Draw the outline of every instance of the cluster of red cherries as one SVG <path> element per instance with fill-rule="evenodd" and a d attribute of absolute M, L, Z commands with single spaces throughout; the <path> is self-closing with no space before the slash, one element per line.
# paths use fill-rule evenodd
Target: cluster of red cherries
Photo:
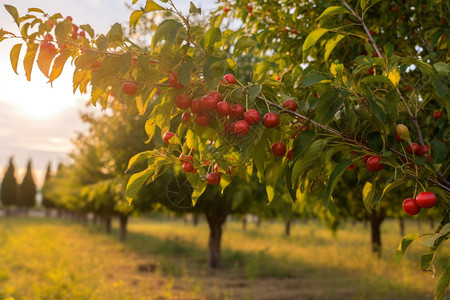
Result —
<path fill-rule="evenodd" d="M 174 103 L 176 107 L 184 111 L 181 117 L 182 122 L 189 122 L 193 117 L 195 123 L 201 127 L 206 127 L 210 124 L 212 114 L 222 118 L 225 130 L 225 134 L 233 134 L 241 137 L 249 134 L 252 126 L 260 123 L 262 119 L 263 125 L 267 128 L 274 128 L 281 122 L 278 114 L 274 112 L 268 112 L 262 118 L 258 110 L 254 109 L 245 110 L 244 106 L 240 104 L 235 104 L 231 105 L 227 102 L 223 101 L 222 94 L 216 91 L 211 91 L 205 96 L 191 100 L 186 94 L 179 94 L 176 98 Z M 271 151 L 275 156 L 282 157 L 286 155 L 289 160 L 292 160 L 293 150 L 287 151 L 286 146 L 283 142 L 274 142 L 271 147 Z M 180 159 L 184 171 L 188 173 L 196 173 L 192 156 L 181 154 Z M 218 171 L 217 163 L 214 167 L 214 172 L 208 174 L 206 178 L 208 183 L 214 185 L 219 184 L 221 175 Z M 122 86 L 123 93 L 130 95 L 134 95 L 137 91 L 137 85 L 133 82 L 124 82 Z M 177 72 L 173 72 L 168 81 L 170 86 L 175 89 L 180 89 L 184 88 L 183 84 L 179 82 Z M 222 84 L 227 85 L 233 85 L 237 82 L 234 74 L 226 74 L 222 80 Z M 284 108 L 294 111 L 298 108 L 297 103 L 293 100 L 288 100 L 284 102 Z M 163 139 L 166 144 L 170 144 L 170 140 L 175 134 L 169 131 L 163 134 Z"/>
<path fill-rule="evenodd" d="M 405 199 L 402 205 L 402 207 L 405 213 L 409 215 L 417 215 L 421 209 L 422 208 L 429 209 L 427 208 L 432 208 L 436 203 L 436 197 L 434 193 L 427 191 L 418 194 L 415 199 L 413 198 L 409 198 Z"/>

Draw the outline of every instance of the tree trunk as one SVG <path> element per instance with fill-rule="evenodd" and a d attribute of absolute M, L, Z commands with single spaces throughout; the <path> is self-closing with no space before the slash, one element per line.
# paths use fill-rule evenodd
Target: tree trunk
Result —
<path fill-rule="evenodd" d="M 192 217 L 192 221 L 194 226 L 197 226 L 199 222 L 199 214 L 197 213 L 193 213 Z"/>
<path fill-rule="evenodd" d="M 285 226 L 285 234 L 286 236 L 290 236 L 291 226 L 291 220 L 290 218 L 286 221 Z"/>
<path fill-rule="evenodd" d="M 400 217 L 399 220 L 399 225 L 400 233 L 401 237 L 405 236 L 405 229 L 404 218 Z"/>
<path fill-rule="evenodd" d="M 99 221 L 99 217 L 98 215 L 94 213 L 93 216 L 92 222 L 94 226 L 97 226 Z"/>
<path fill-rule="evenodd" d="M 259 229 L 261 225 L 261 218 L 258 216 L 257 215 L 256 227 Z"/>
<path fill-rule="evenodd" d="M 381 210 L 373 210 L 371 216 L 370 222 L 371 226 L 371 233 L 372 251 L 373 253 L 378 255 L 378 257 L 381 257 L 382 250 L 381 233 L 380 228 L 382 223 L 384 219 L 384 212 L 381 208 Z"/>
<path fill-rule="evenodd" d="M 242 220 L 243 231 L 244 230 L 245 231 L 247 227 L 247 218 L 245 215 Z"/>
<path fill-rule="evenodd" d="M 112 220 L 111 216 L 106 216 L 108 217 L 104 217 L 105 229 L 105 230 L 107 234 L 111 233 L 111 226 Z"/>
<path fill-rule="evenodd" d="M 120 222 L 120 240 L 123 242 L 125 242 L 127 238 L 127 230 L 128 216 L 126 215 L 121 215 L 119 216 Z"/>
<path fill-rule="evenodd" d="M 209 242 L 209 253 L 208 262 L 210 267 L 214 269 L 219 267 L 220 262 L 221 244 L 222 230 L 222 226 L 223 222 L 216 218 L 210 218 L 207 213 L 207 218 L 209 226 L 210 231 Z"/>

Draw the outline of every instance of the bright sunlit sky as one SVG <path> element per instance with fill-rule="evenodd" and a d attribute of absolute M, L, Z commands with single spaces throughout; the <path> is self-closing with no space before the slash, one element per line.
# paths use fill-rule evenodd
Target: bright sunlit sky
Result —
<path fill-rule="evenodd" d="M 87 95 L 73 94 L 71 77 L 72 73 L 68 62 L 62 75 L 53 84 L 52 88 L 35 64 L 30 83 L 26 80 L 22 65 L 23 55 L 19 61 L 19 76 L 13 72 L 9 59 L 9 52 L 15 42 L 3 41 L 0 45 L 0 182 L 4 174 L 3 168 L 7 166 L 10 156 L 14 156 L 15 167 L 19 170 L 16 176 L 20 184 L 22 178 L 22 174 L 28 159 L 32 159 L 35 172 L 35 180 L 41 185 L 44 170 L 50 160 L 54 170 L 58 162 L 67 160 L 67 154 L 71 147 L 70 139 L 75 137 L 76 131 L 82 131 L 84 127 L 79 117 L 80 110 L 85 110 L 84 105 L 88 99 Z M 131 5 L 132 0 L 72 0 L 68 1 L 54 0 L 0 0 L 0 28 L 17 33 L 17 27 L 12 18 L 4 8 L 3 4 L 14 5 L 22 16 L 31 7 L 38 7 L 50 14 L 59 12 L 64 16 L 72 16 L 74 23 L 78 25 L 89 23 L 97 33 L 107 33 L 112 24 L 116 22 L 124 23 L 128 20 L 130 12 L 126 7 L 126 3 Z M 205 11 L 215 6 L 215 0 L 198 0 L 193 2 Z M 175 0 L 174 2 L 181 11 L 187 12 L 189 8 L 189 1 Z M 132 7 L 136 9 L 145 5 L 145 0 L 140 0 Z"/>

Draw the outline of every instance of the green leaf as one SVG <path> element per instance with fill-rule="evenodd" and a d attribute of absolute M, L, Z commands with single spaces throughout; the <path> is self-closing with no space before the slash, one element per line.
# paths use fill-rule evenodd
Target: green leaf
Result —
<path fill-rule="evenodd" d="M 314 139 L 316 135 L 314 132 L 310 131 L 302 131 L 295 139 L 293 145 L 293 155 L 292 164 L 298 159 L 314 140 Z"/>
<path fill-rule="evenodd" d="M 274 163 L 269 166 L 268 166 L 264 175 L 264 177 L 266 180 L 266 191 L 268 198 L 269 203 L 274 199 L 276 186 L 277 186 L 279 179 L 283 172 L 284 168 L 284 164 L 280 163 Z"/>
<path fill-rule="evenodd" d="M 17 44 L 13 46 L 10 53 L 10 59 L 12 67 L 15 73 L 18 74 L 17 70 L 18 62 L 22 45 L 23 44 Z"/>
<path fill-rule="evenodd" d="M 137 24 L 137 23 L 141 17 L 144 13 L 142 10 L 136 10 L 132 12 L 130 16 L 129 25 L 130 27 L 135 29 Z"/>
<path fill-rule="evenodd" d="M 366 9 L 367 5 L 367 1 L 365 0 L 360 0 L 360 6 L 362 11 L 364 11 Z"/>
<path fill-rule="evenodd" d="M 28 81 L 31 81 L 31 77 L 32 69 L 34 64 L 35 58 L 37 52 L 38 46 L 37 44 L 28 44 L 27 51 L 23 62 L 26 76 Z"/>
<path fill-rule="evenodd" d="M 219 27 L 211 27 L 206 33 L 204 39 L 204 48 L 207 49 L 214 46 L 215 43 L 221 41 L 222 37 L 222 33 Z"/>
<path fill-rule="evenodd" d="M 383 148 L 383 140 L 381 136 L 381 133 L 377 131 L 376 131 L 368 134 L 367 138 L 368 146 L 372 149 L 377 152 L 381 152 L 381 151 Z"/>
<path fill-rule="evenodd" d="M 8 12 L 13 18 L 15 22 L 19 27 L 20 24 L 19 19 L 19 15 L 17 10 L 16 7 L 10 5 L 6 5 L 6 3 L 4 6 L 5 8 Z"/>
<path fill-rule="evenodd" d="M 433 260 L 434 254 L 435 253 L 430 253 L 432 254 L 427 254 L 422 256 L 421 259 L 421 270 L 424 271 L 430 271 L 431 269 L 431 264 Z"/>
<path fill-rule="evenodd" d="M 192 61 L 187 61 L 177 70 L 178 72 L 178 76 L 179 82 L 183 84 L 185 86 L 187 86 L 191 78 L 192 71 L 194 67 L 194 65 Z"/>
<path fill-rule="evenodd" d="M 194 174 L 191 174 L 187 173 L 186 176 L 193 189 L 193 191 L 191 195 L 191 199 L 193 206 L 195 206 L 198 199 L 203 193 L 205 190 L 207 185 L 206 180 L 201 180 L 201 179 L 198 173 Z"/>
<path fill-rule="evenodd" d="M 189 13 L 192 14 L 199 14 L 201 13 L 201 9 L 197 8 L 193 2 L 191 0 L 190 4 Z"/>
<path fill-rule="evenodd" d="M 447 76 L 443 75 L 445 76 L 437 76 L 433 78 L 433 85 L 435 88 L 438 94 L 442 99 L 445 98 L 446 95 L 448 91 L 448 80 Z"/>
<path fill-rule="evenodd" d="M 334 89 L 328 89 L 326 93 L 321 96 L 319 100 L 316 108 L 317 120 L 318 122 L 326 125 L 333 119 L 336 113 L 341 107 L 343 103 L 343 99 L 339 95 L 339 91 Z"/>
<path fill-rule="evenodd" d="M 445 293 L 446 290 L 450 282 L 450 261 L 448 261 L 448 263 L 443 273 L 440 277 L 436 285 L 434 293 L 435 299 L 436 300 L 440 300 L 444 299 Z"/>
<path fill-rule="evenodd" d="M 111 28 L 109 32 L 108 32 L 106 36 L 109 42 L 117 42 L 122 43 L 123 39 L 123 31 L 122 27 L 120 23 L 115 23 Z"/>
<path fill-rule="evenodd" d="M 340 34 L 336 34 L 335 36 L 328 40 L 325 46 L 325 49 L 324 60 L 327 61 L 331 53 L 335 47 L 345 36 Z"/>
<path fill-rule="evenodd" d="M 129 160 L 127 168 L 127 171 L 132 167 L 139 163 L 139 162 L 143 161 L 147 159 L 152 155 L 154 151 L 149 150 L 151 151 L 146 151 L 139 153 L 135 155 Z"/>
<path fill-rule="evenodd" d="M 172 19 L 166 19 L 159 25 L 152 39 L 152 54 L 156 48 L 156 44 L 163 39 L 170 44 L 174 44 L 179 30 L 183 27 L 182 24 Z"/>
<path fill-rule="evenodd" d="M 126 189 L 126 196 L 132 199 L 136 197 L 140 189 L 155 171 L 155 169 L 147 169 L 132 175 L 128 182 Z"/>
<path fill-rule="evenodd" d="M 443 162 L 444 161 L 446 156 L 447 156 L 448 150 L 444 143 L 443 143 L 439 140 L 436 139 L 430 142 L 430 151 L 431 151 L 430 155 L 433 162 L 438 164 Z"/>
<path fill-rule="evenodd" d="M 397 263 L 401 263 L 400 262 L 405 252 L 412 242 L 418 238 L 420 236 L 417 234 L 408 234 L 410 235 L 406 235 L 402 240 L 399 245 L 395 255 L 395 259 Z"/>
<path fill-rule="evenodd" d="M 208 57 L 204 65 L 203 69 L 204 77 L 207 83 L 208 88 L 211 90 L 215 88 L 219 84 L 222 79 L 225 72 L 226 64 L 226 60 L 225 58 L 213 57 Z"/>
<path fill-rule="evenodd" d="M 363 78 L 360 82 L 363 83 L 385 83 L 391 85 L 392 85 L 392 83 L 388 77 L 379 75 L 374 75 L 376 76 L 367 76 Z"/>
<path fill-rule="evenodd" d="M 450 73 L 450 65 L 448 62 L 447 64 L 442 62 L 437 62 L 439 63 L 435 63 L 433 66 L 436 70 L 438 73 L 445 74 Z"/>
<path fill-rule="evenodd" d="M 104 35 L 100 35 L 96 40 L 95 42 L 99 51 L 105 51 L 107 49 L 108 45 L 108 40 Z"/>
<path fill-rule="evenodd" d="M 324 34 L 328 32 L 328 29 L 320 28 L 318 28 L 314 30 L 306 37 L 304 44 L 303 42 L 302 51 L 302 57 L 303 61 L 305 61 L 315 44 Z"/>
<path fill-rule="evenodd" d="M 322 13 L 317 19 L 317 21 L 323 18 L 331 16 L 336 14 L 345 13 L 349 13 L 348 10 L 341 6 L 331 6 L 322 12 Z"/>
<path fill-rule="evenodd" d="M 154 11 L 163 10 L 164 8 L 152 0 L 147 0 L 145 8 L 145 11 L 146 13 Z"/>
<path fill-rule="evenodd" d="M 327 80 L 328 78 L 321 74 L 317 73 L 311 72 L 303 78 L 302 83 L 303 87 L 307 87 L 321 82 Z"/>
<path fill-rule="evenodd" d="M 335 167 L 330 175 L 329 179 L 327 183 L 327 188 L 323 199 L 325 207 L 328 208 L 330 201 L 331 196 L 333 191 L 336 186 L 336 185 L 346 170 L 348 166 L 352 165 L 352 161 L 348 159 L 343 159 L 345 160 L 340 161 L 338 165 Z"/>
<path fill-rule="evenodd" d="M 85 25 L 80 25 L 80 28 L 86 32 L 88 33 L 91 38 L 94 38 L 95 34 L 95 33 L 92 27 L 88 24 L 83 24 Z"/>
<path fill-rule="evenodd" d="M 234 49 L 233 56 L 235 56 L 235 57 L 239 55 L 245 50 L 252 47 L 257 47 L 258 44 L 257 41 L 250 37 L 243 36 L 245 37 L 241 37 L 236 43 Z"/>
<path fill-rule="evenodd" d="M 296 195 L 297 185 L 296 183 L 295 188 L 293 188 L 292 177 L 292 167 L 288 167 L 290 168 L 286 168 L 285 178 L 288 191 L 291 197 L 294 202 L 296 201 Z"/>

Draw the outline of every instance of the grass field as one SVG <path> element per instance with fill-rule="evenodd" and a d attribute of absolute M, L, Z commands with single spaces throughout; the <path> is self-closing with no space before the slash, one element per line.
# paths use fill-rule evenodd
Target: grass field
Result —
<path fill-rule="evenodd" d="M 117 228 L 109 236 L 93 226 L 85 226 L 64 220 L 37 218 L 0 218 L 0 299 L 232 299 L 403 299 L 432 299 L 432 292 L 436 279 L 419 271 L 419 253 L 424 249 L 416 240 L 400 265 L 393 262 L 393 255 L 400 239 L 397 222 L 386 222 L 383 226 L 383 256 L 380 260 L 371 255 L 369 229 L 362 224 L 348 225 L 333 236 L 327 228 L 313 221 L 294 224 L 290 237 L 283 237 L 283 224 L 278 222 L 264 223 L 258 229 L 251 223 L 245 232 L 239 222 L 227 222 L 223 238 L 222 267 L 219 271 L 207 268 L 206 252 L 208 229 L 206 223 L 202 222 L 196 227 L 181 220 L 163 220 L 132 219 L 128 241 L 124 245 L 117 240 Z M 417 222 L 406 223 L 406 233 L 419 232 Z M 440 254 L 440 259 L 449 259 L 447 252 Z M 422 224 L 422 230 L 428 230 L 428 224 Z"/>

